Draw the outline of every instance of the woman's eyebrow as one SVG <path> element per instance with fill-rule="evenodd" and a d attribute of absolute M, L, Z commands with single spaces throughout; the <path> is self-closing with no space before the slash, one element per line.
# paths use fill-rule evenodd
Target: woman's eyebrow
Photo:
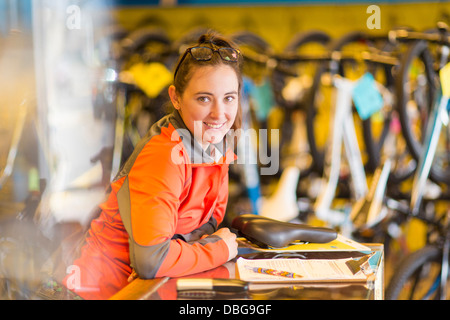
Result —
<path fill-rule="evenodd" d="M 195 95 L 209 95 L 214 96 L 214 94 L 210 92 L 201 92 L 203 91 L 195 93 Z M 238 94 L 238 92 L 233 90 L 233 91 L 228 92 L 223 95 Z"/>
<path fill-rule="evenodd" d="M 209 95 L 213 96 L 213 93 L 207 92 L 197 92 L 196 95 Z"/>

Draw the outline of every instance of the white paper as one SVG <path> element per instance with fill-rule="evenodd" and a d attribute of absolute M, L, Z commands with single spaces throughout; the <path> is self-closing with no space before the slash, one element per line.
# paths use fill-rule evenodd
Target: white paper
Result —
<path fill-rule="evenodd" d="M 250 259 L 239 258 L 236 263 L 240 279 L 245 281 L 256 282 L 274 282 L 297 281 L 312 281 L 335 280 L 365 280 L 368 278 L 361 272 L 354 275 L 346 264 L 350 259 L 274 259 Z M 248 268 L 264 268 L 291 272 L 303 276 L 300 278 L 291 278 L 268 274 L 258 273 Z"/>

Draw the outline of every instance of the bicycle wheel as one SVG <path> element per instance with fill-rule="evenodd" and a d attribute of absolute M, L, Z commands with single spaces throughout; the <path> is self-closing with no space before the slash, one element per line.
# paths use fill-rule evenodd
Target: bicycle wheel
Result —
<path fill-rule="evenodd" d="M 403 135 L 407 144 L 409 151 L 416 161 L 418 162 L 424 151 L 423 146 L 423 140 L 427 131 L 427 124 L 431 108 L 437 96 L 439 82 L 438 75 L 434 70 L 432 53 L 430 51 L 428 45 L 425 41 L 417 41 L 410 45 L 410 46 L 405 54 L 402 58 L 398 75 L 396 82 L 396 89 L 398 102 L 397 106 Z M 448 184 L 450 181 L 449 153 L 448 149 L 449 137 L 447 130 L 443 130 L 440 137 L 438 147 L 433 164 L 430 171 L 430 178 L 437 183 L 443 182 Z"/>
<path fill-rule="evenodd" d="M 279 61 L 281 69 L 276 67 L 272 74 L 272 83 L 274 90 L 275 101 L 284 108 L 289 109 L 305 109 L 304 100 L 305 96 L 312 84 L 314 75 L 317 68 L 318 62 L 308 61 L 293 62 L 283 61 Z M 284 50 L 284 54 L 293 54 L 300 53 L 313 55 L 319 53 L 323 53 L 331 39 L 329 35 L 321 31 L 310 31 L 297 34 L 288 44 Z M 288 74 L 281 70 L 291 70 L 293 74 Z"/>
<path fill-rule="evenodd" d="M 245 60 L 243 67 L 243 75 L 249 85 L 246 88 L 251 101 L 251 114 L 254 121 L 255 127 L 264 128 L 268 127 L 270 113 L 275 105 L 273 94 L 269 77 L 271 71 L 267 61 L 273 54 L 273 50 L 270 44 L 260 36 L 250 31 L 242 31 L 231 34 L 231 39 L 238 44 Z"/>
<path fill-rule="evenodd" d="M 413 175 L 416 167 L 416 161 L 408 151 L 405 140 L 401 131 L 401 126 L 395 103 L 395 77 L 396 67 L 387 64 L 373 63 L 369 62 L 369 71 L 373 76 L 377 82 L 379 89 L 383 94 L 383 107 L 369 118 L 363 121 L 363 126 L 364 142 L 367 155 L 366 169 L 371 172 L 381 165 L 383 160 L 387 158 L 392 159 L 392 167 L 389 176 L 389 181 L 396 185 L 404 181 Z M 393 56 L 398 48 L 384 39 L 380 39 L 382 42 L 380 47 L 382 55 Z"/>
<path fill-rule="evenodd" d="M 274 69 L 271 76 L 272 86 L 274 90 L 274 97 L 277 104 L 282 110 L 284 117 L 281 129 L 281 141 L 283 161 L 284 165 L 291 165 L 293 163 L 301 168 L 301 178 L 307 177 L 312 170 L 313 161 L 309 149 L 306 137 L 306 128 L 304 124 L 305 115 L 307 110 L 306 99 L 308 93 L 313 83 L 314 76 L 319 65 L 319 61 L 293 61 L 278 61 L 278 67 Z M 327 46 L 331 39 L 329 35 L 321 31 L 313 31 L 297 33 L 284 49 L 284 54 L 291 55 L 297 54 L 314 57 L 326 53 Z"/>
<path fill-rule="evenodd" d="M 170 53 L 171 40 L 163 29 L 152 27 L 147 27 L 140 29 L 138 29 L 132 32 L 125 38 L 121 41 L 122 53 L 127 59 L 126 64 L 133 64 L 137 62 L 144 62 L 157 61 L 164 62 L 164 61 Z"/>
<path fill-rule="evenodd" d="M 385 100 L 385 106 L 379 111 L 369 118 L 362 121 L 363 134 L 363 138 L 366 154 L 367 152 L 367 159 L 365 165 L 366 169 L 370 172 L 372 172 L 377 168 L 381 161 L 382 154 L 381 149 L 388 134 L 389 134 L 390 124 L 392 117 L 393 105 L 387 105 Z M 369 72 L 373 74 L 374 78 L 388 91 L 393 91 L 393 78 L 390 66 L 373 63 L 369 68 Z"/>
<path fill-rule="evenodd" d="M 439 287 L 442 258 L 442 251 L 436 246 L 428 245 L 406 257 L 400 264 L 393 275 L 389 283 L 385 293 L 386 300 L 418 300 L 441 299 Z"/>
<path fill-rule="evenodd" d="M 424 133 L 435 90 L 432 83 L 434 77 L 433 73 L 432 58 L 425 41 L 416 41 L 411 44 L 401 59 L 397 77 L 396 78 L 396 94 L 398 103 L 397 106 L 403 135 L 404 135 L 408 148 L 415 159 L 418 159 L 422 152 L 422 133 Z"/>

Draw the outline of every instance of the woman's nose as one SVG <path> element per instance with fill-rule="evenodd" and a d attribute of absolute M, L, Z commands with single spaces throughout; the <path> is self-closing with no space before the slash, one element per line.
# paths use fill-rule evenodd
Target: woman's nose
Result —
<path fill-rule="evenodd" d="M 225 110 L 224 105 L 224 103 L 220 102 L 215 102 L 212 107 L 210 112 L 211 116 L 212 117 L 216 119 L 220 119 L 223 115 Z"/>

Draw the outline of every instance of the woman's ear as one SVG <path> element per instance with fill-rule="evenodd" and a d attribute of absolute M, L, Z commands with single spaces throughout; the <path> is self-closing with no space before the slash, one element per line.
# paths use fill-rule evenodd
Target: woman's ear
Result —
<path fill-rule="evenodd" d="M 175 109 L 179 110 L 180 109 L 179 104 L 179 99 L 177 94 L 176 89 L 174 85 L 170 85 L 168 89 L 168 93 L 172 103 Z"/>

